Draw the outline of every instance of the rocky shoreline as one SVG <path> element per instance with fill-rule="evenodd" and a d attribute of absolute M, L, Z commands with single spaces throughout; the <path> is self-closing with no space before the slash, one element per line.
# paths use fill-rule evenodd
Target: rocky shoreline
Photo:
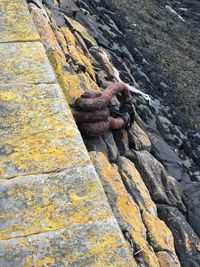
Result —
<path fill-rule="evenodd" d="M 134 94 L 133 104 L 135 111 L 135 122 L 129 130 L 124 130 L 109 132 L 98 138 L 83 138 L 97 172 L 101 180 L 112 210 L 129 245 L 138 266 L 171 266 L 196 267 L 200 266 L 200 229 L 199 225 L 200 209 L 200 136 L 198 131 L 190 129 L 190 123 L 186 123 L 174 109 L 169 106 L 173 99 L 177 105 L 175 98 L 179 97 L 179 93 L 174 93 L 177 89 L 171 74 L 164 69 L 158 69 L 158 62 L 154 60 L 153 54 L 145 52 L 143 45 L 147 45 L 148 40 L 142 43 L 140 38 L 134 37 L 133 32 L 134 25 L 130 26 L 130 20 L 124 18 L 125 13 L 121 13 L 130 1 L 88 1 L 74 0 L 56 2 L 49 0 L 29 0 L 29 7 L 50 61 L 53 66 L 58 79 L 70 104 L 87 89 L 103 90 L 111 83 L 117 80 L 114 67 L 119 71 L 120 79 L 141 91 L 150 94 L 152 101 L 145 100 L 140 94 Z M 193 116 L 198 113 L 194 104 Z M 172 247 L 174 238 L 175 249 Z M 198 17 L 194 23 L 198 23 Z M 114 102 L 119 104 L 118 99 Z M 169 95 L 173 96 L 171 101 Z"/>

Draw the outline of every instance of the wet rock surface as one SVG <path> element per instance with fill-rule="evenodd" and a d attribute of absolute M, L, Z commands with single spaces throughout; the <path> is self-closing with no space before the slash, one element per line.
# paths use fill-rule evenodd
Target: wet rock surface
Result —
<path fill-rule="evenodd" d="M 187 12 L 175 1 L 134 1 L 134 7 L 132 1 L 83 0 L 58 1 L 49 0 L 41 1 L 31 0 L 29 6 L 42 41 L 57 78 L 69 103 L 72 104 L 86 90 L 100 91 L 119 79 L 142 91 L 151 94 L 151 101 L 147 100 L 140 93 L 133 93 L 133 104 L 135 112 L 135 123 L 128 129 L 123 129 L 107 132 L 101 136 L 93 138 L 84 137 L 84 141 L 103 186 L 111 207 L 132 254 L 132 266 L 180 266 L 177 255 L 182 266 L 199 266 L 200 251 L 199 246 L 199 225 L 200 141 L 198 127 L 198 110 L 197 103 L 199 95 L 196 90 L 198 79 L 198 28 L 196 32 L 196 37 L 192 39 L 194 32 L 190 31 L 190 37 L 185 36 L 191 25 L 198 25 L 198 5 L 184 1 L 183 6 L 187 6 Z M 122 258 L 119 257 L 119 266 L 128 266 L 123 264 L 128 258 L 124 253 Z M 176 110 L 167 104 L 178 106 L 178 110 L 185 114 L 186 121 Z M 120 96 L 111 103 L 120 106 Z M 130 13 L 124 13 L 128 4 Z M 186 38 L 185 47 L 180 43 Z M 195 102 L 190 106 L 195 94 Z M 191 124 L 198 130 L 192 130 Z M 116 255 L 121 255 L 121 251 L 117 251 Z M 176 58 L 172 52 L 177 51 Z M 191 74 L 190 67 L 195 71 Z M 180 30 L 176 40 L 175 35 Z M 77 259 L 75 263 L 81 266 Z M 154 51 L 158 51 L 157 58 Z M 187 110 L 191 106 L 191 113 Z M 187 80 L 189 74 L 191 79 Z M 112 252 L 110 260 L 112 263 Z M 177 78 L 179 72 L 181 76 Z"/>

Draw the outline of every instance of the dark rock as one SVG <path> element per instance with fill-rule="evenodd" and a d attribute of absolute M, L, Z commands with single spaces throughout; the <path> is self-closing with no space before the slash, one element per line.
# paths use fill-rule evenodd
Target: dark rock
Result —
<path fill-rule="evenodd" d="M 192 182 L 184 185 L 184 191 L 187 197 L 186 206 L 187 204 L 188 212 L 188 220 L 190 224 L 199 237 L 200 237 L 200 222 L 199 224 L 200 216 L 200 204 L 199 206 L 200 200 L 200 182 Z"/>
<path fill-rule="evenodd" d="M 59 6 L 61 11 L 68 16 L 73 17 L 74 17 L 77 12 L 80 11 L 80 10 L 73 0 L 60 0 L 59 2 Z"/>
<path fill-rule="evenodd" d="M 141 119 L 150 127 L 156 129 L 156 118 L 152 113 L 150 109 L 145 105 L 141 105 L 137 106 L 136 110 Z"/>
<path fill-rule="evenodd" d="M 77 12 L 76 17 L 75 15 L 75 20 L 77 21 L 86 28 L 87 28 L 88 32 L 96 39 L 99 44 L 103 46 L 108 48 L 110 46 L 110 42 L 102 35 L 102 33 L 98 28 L 94 20 L 92 20 L 81 12 Z"/>
<path fill-rule="evenodd" d="M 61 27 L 65 26 L 65 20 L 60 10 L 60 9 L 55 6 L 53 1 L 49 0 L 44 0 L 43 2 L 51 12 L 53 17 L 56 22 L 57 26 Z"/>
<path fill-rule="evenodd" d="M 147 75 L 139 68 L 138 67 L 134 73 L 133 72 L 136 82 L 139 83 L 140 85 L 147 86 L 151 86 L 151 82 Z"/>
<path fill-rule="evenodd" d="M 175 248 L 180 261 L 182 267 L 199 267 L 200 265 L 200 240 L 196 234 L 188 223 L 185 218 L 177 208 L 171 207 L 164 205 L 159 205 L 157 206 L 158 210 L 158 213 L 160 218 L 165 221 L 165 222 L 172 232 L 173 236 L 174 236 Z"/>
<path fill-rule="evenodd" d="M 120 130 L 113 131 L 113 133 L 114 139 L 119 151 L 120 155 L 123 155 L 127 150 L 128 152 L 129 146 L 128 134 L 126 130 L 122 129 Z"/>
<path fill-rule="evenodd" d="M 165 204 L 178 207 L 180 210 L 185 211 L 185 206 L 183 203 L 183 194 L 182 189 L 179 183 L 171 176 L 167 172 L 160 162 L 159 162 L 147 151 L 138 151 L 130 150 L 124 155 L 129 159 L 134 162 L 148 189 L 154 202 L 158 204 Z"/>
<path fill-rule="evenodd" d="M 185 181 L 190 181 L 190 177 L 187 173 L 182 161 L 166 142 L 156 133 L 152 131 L 148 131 L 147 134 L 149 136 L 152 146 L 152 153 L 164 166 L 167 170 L 176 180 L 180 182 L 182 181 L 187 182 Z"/>
<path fill-rule="evenodd" d="M 115 162 L 117 158 L 117 157 L 119 154 L 117 146 L 113 137 L 113 135 L 111 131 L 106 132 L 103 136 L 103 139 L 107 146 L 108 156 L 110 162 Z"/>
<path fill-rule="evenodd" d="M 178 126 L 174 125 L 166 118 L 162 116 L 158 116 L 157 119 L 157 128 L 158 130 L 166 141 L 169 142 L 169 143 L 179 147 L 180 146 L 183 144 L 183 140 L 187 139 L 185 138 L 187 137 L 183 134 Z"/>
<path fill-rule="evenodd" d="M 83 137 L 83 139 L 88 151 L 94 151 L 101 152 L 108 157 L 108 153 L 106 144 L 103 139 L 102 136 L 97 136 L 99 137 L 93 137 L 87 138 L 89 137 Z"/>

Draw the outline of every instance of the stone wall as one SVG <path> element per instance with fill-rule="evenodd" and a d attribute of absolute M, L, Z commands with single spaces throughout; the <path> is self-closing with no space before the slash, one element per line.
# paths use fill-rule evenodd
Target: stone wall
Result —
<path fill-rule="evenodd" d="M 0 64 L 0 135 L 1 139 L 0 154 L 0 267 L 15 266 L 136 266 L 134 260 L 110 208 L 106 197 L 98 177 L 91 162 L 64 95 L 56 79 L 39 36 L 29 13 L 27 3 L 22 0 L 2 0 L 0 4 L 0 53 L 1 57 Z M 74 75 L 74 81 L 69 79 L 73 88 L 79 81 L 78 76 Z M 70 76 L 71 72 L 66 72 Z"/>
<path fill-rule="evenodd" d="M 110 205 L 130 249 L 138 266 L 180 266 L 199 266 L 199 238 L 196 233 L 199 227 L 195 227 L 198 218 L 198 208 L 195 204 L 194 215 L 190 210 L 192 203 L 196 203 L 198 196 L 198 192 L 194 195 L 190 194 L 194 185 L 194 179 L 198 185 L 199 178 L 198 165 L 198 146 L 188 137 L 184 127 L 176 124 L 178 116 L 176 112 L 159 99 L 153 98 L 150 103 L 138 94 L 134 94 L 133 104 L 135 108 L 135 123 L 127 130 L 108 132 L 97 138 L 89 138 L 83 136 L 87 148 L 91 153 L 91 157 L 99 176 Z M 119 69 L 121 79 L 141 90 L 146 90 L 151 87 L 150 78 L 145 74 L 143 65 L 152 65 L 137 48 L 133 51 L 128 48 L 124 41 L 125 35 L 118 26 L 118 14 L 114 6 L 105 5 L 105 1 L 45 1 L 41 3 L 32 1 L 29 5 L 34 21 L 46 50 L 48 56 L 67 99 L 70 104 L 87 89 L 98 91 L 103 89 L 118 78 L 112 64 Z M 188 146 L 192 152 L 188 154 Z M 114 104 L 118 103 L 116 98 Z"/>
<path fill-rule="evenodd" d="M 0 266 L 117 266 L 162 267 L 173 266 L 196 267 L 200 265 L 200 241 L 198 235 L 198 191 L 194 193 L 194 187 L 198 185 L 198 173 L 195 168 L 196 149 L 191 156 L 178 149 L 187 139 L 181 128 L 171 122 L 175 115 L 167 107 L 163 107 L 157 99 L 152 100 L 153 106 L 137 94 L 134 94 L 133 106 L 135 110 L 135 121 L 128 130 L 110 131 L 99 137 L 81 137 L 71 113 L 69 106 L 87 89 L 99 92 L 116 80 L 115 66 L 120 66 L 120 78 L 140 89 L 144 88 L 136 82 L 138 75 L 148 85 L 149 79 L 137 64 L 135 58 L 140 57 L 142 64 L 148 63 L 138 49 L 134 54 L 130 52 L 123 42 L 124 35 L 115 22 L 115 13 L 105 5 L 105 1 L 41 0 L 17 0 L 13 1 L 3 0 L 0 8 L 1 38 L 0 48 L 2 60 L 0 64 L 1 74 L 0 92 L 1 106 L 0 126 L 2 145 L 0 149 L 1 200 L 0 209 L 2 223 L 0 225 Z M 135 74 L 131 70 L 131 66 L 139 71 Z M 115 98 L 115 104 L 120 102 Z"/>

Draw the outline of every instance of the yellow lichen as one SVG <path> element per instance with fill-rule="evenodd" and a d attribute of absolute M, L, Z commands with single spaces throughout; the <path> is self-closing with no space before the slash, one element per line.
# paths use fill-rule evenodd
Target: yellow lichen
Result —
<path fill-rule="evenodd" d="M 185 241 L 186 249 L 188 250 L 189 254 L 193 255 L 192 254 L 192 250 L 190 240 L 187 233 L 185 233 Z"/>
<path fill-rule="evenodd" d="M 39 260 L 34 263 L 34 267 L 48 266 L 55 263 L 55 259 L 54 258 L 46 257 L 44 258 Z"/>
<path fill-rule="evenodd" d="M 77 45 L 76 39 L 70 30 L 66 27 L 61 27 L 61 30 L 64 36 L 65 40 L 67 44 L 68 45 L 72 45 L 70 46 L 76 47 Z"/>
<path fill-rule="evenodd" d="M 90 156 L 93 163 L 96 169 L 96 170 L 100 177 L 104 186 L 105 186 L 105 190 L 109 192 L 108 187 L 112 190 L 112 196 L 107 194 L 108 198 L 114 213 L 117 218 L 123 225 L 123 229 L 129 229 L 130 236 L 136 246 L 138 250 L 141 250 L 141 254 L 145 262 L 146 262 L 152 267 L 158 267 L 159 265 L 158 260 L 155 254 L 148 244 L 144 237 L 143 237 L 145 232 L 145 228 L 141 219 L 138 207 L 127 192 L 124 186 L 120 176 L 118 172 L 112 167 L 103 153 L 97 152 L 99 153 L 90 152 Z M 115 203 L 113 203 L 113 198 L 115 199 Z"/>

